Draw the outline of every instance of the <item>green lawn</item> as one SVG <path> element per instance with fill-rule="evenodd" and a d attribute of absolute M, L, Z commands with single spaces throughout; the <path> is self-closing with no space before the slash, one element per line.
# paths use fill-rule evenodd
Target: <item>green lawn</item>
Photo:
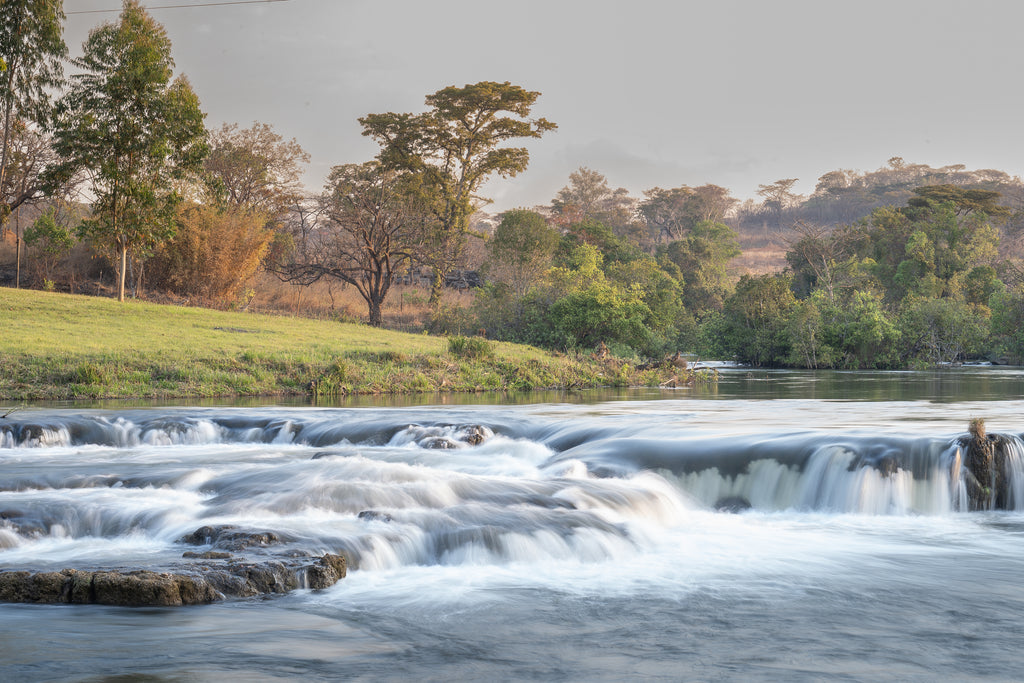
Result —
<path fill-rule="evenodd" d="M 516 390 L 652 383 L 656 377 L 638 378 L 623 364 L 596 361 L 588 357 L 571 358 L 520 345 L 488 342 L 491 353 L 468 355 L 444 338 L 387 331 L 355 324 L 171 306 L 0 287 L 0 401 L 93 398 L 171 398 L 456 391 Z"/>

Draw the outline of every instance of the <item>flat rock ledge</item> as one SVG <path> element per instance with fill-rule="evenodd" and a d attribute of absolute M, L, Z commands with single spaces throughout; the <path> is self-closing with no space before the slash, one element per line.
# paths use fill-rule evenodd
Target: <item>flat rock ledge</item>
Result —
<path fill-rule="evenodd" d="M 347 575 L 347 565 L 344 556 L 327 554 L 312 561 L 271 561 L 255 563 L 226 562 L 214 564 L 192 565 L 182 571 L 160 572 L 145 570 L 126 571 L 114 570 L 93 571 L 72 569 L 50 572 L 9 571 L 0 573 L 0 602 L 54 604 L 95 604 L 138 607 L 206 604 L 230 598 L 243 598 L 285 592 L 299 588 L 322 589 L 330 587 Z"/>

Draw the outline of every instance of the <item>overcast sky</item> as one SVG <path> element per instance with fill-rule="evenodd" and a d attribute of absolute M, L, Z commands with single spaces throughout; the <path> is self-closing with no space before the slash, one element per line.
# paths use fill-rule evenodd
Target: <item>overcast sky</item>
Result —
<path fill-rule="evenodd" d="M 1024 175 L 1024 88 L 1023 4 L 1017 0 L 858 0 L 839 3 L 831 0 L 628 0 L 503 0 L 301 0 L 157 10 L 157 6 L 226 1 L 222 0 L 144 0 L 172 40 L 177 72 L 188 75 L 208 115 L 206 124 L 268 122 L 283 136 L 296 138 L 312 156 L 306 184 L 319 191 L 331 165 L 369 160 L 378 148 L 361 134 L 357 118 L 371 112 L 423 112 L 425 95 L 450 85 L 504 80 L 542 93 L 533 112 L 558 124 L 558 130 L 530 143 L 531 166 L 516 179 L 489 181 L 482 193 L 496 200 L 491 211 L 548 203 L 576 168 L 587 165 L 638 196 L 645 188 L 716 183 L 741 198 L 754 197 L 758 184 L 796 176 L 799 192 L 811 192 L 819 175 L 838 168 L 874 171 L 893 156 L 934 166 L 959 163 Z M 90 28 L 118 14 L 69 14 L 76 11 L 120 8 L 120 0 L 66 0 L 68 48 L 77 56 Z"/>

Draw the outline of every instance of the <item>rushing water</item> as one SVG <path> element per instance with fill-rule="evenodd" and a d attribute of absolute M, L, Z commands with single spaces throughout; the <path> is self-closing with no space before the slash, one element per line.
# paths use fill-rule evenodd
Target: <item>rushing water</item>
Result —
<path fill-rule="evenodd" d="M 205 525 L 277 534 L 280 544 L 248 553 L 345 554 L 350 575 L 330 589 L 184 608 L 0 605 L 0 680 L 291 680 L 620 680 L 635 678 L 678 680 L 1019 680 L 1024 667 L 1024 481 L 1019 434 L 1024 428 L 1024 372 L 987 368 L 939 373 L 725 373 L 718 387 L 612 396 L 585 395 L 538 403 L 461 405 L 306 407 L 27 408 L 0 420 L 0 569 L 171 568 L 182 564 L 182 537 Z M 958 440 L 974 416 L 1011 442 L 1011 511 L 966 513 L 957 455 Z"/>

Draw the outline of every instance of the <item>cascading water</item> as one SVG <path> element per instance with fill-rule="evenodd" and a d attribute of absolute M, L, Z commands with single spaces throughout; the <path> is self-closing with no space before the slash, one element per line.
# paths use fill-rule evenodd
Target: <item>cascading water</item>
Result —
<path fill-rule="evenodd" d="M 274 530 L 290 551 L 315 552 L 330 548 L 345 553 L 354 567 L 378 569 L 406 565 L 503 563 L 541 559 L 595 561 L 624 557 L 646 543 L 653 527 L 675 528 L 694 510 L 796 511 L 882 515 L 943 514 L 962 509 L 957 437 L 832 434 L 817 432 L 702 437 L 663 427 L 638 431 L 633 423 L 616 430 L 546 421 L 497 421 L 492 425 L 389 419 L 372 412 L 365 421 L 352 411 L 269 417 L 244 411 L 199 414 L 138 412 L 45 416 L 6 421 L 2 429 L 0 508 L 4 566 L 22 568 L 34 558 L 50 558 L 50 563 L 104 564 L 105 546 L 120 548 L 117 561 L 157 567 L 180 554 L 179 538 L 198 526 L 213 525 Z M 1020 440 L 1013 437 L 1007 463 L 1011 506 L 1024 505 L 1024 464 Z"/>
<path fill-rule="evenodd" d="M 313 590 L 311 566 L 268 579 L 275 590 L 299 589 L 272 601 L 231 600 L 215 607 L 191 608 L 196 619 L 224 619 L 225 635 L 180 644 L 181 663 L 197 652 L 218 663 L 200 676 L 184 664 L 162 669 L 126 651 L 107 652 L 131 670 L 189 677 L 287 678 L 294 675 L 402 678 L 430 668 L 443 677 L 618 679 L 627 676 L 679 677 L 678 661 L 687 661 L 693 678 L 766 678 L 814 670 L 854 641 L 847 664 L 890 647 L 864 675 L 884 671 L 908 680 L 932 672 L 920 657 L 950 648 L 946 611 L 956 609 L 958 627 L 1004 614 L 1008 603 L 1024 605 L 1014 591 L 1024 552 L 1009 542 L 1024 531 L 1024 447 L 1008 418 L 1021 412 L 1018 403 L 987 406 L 1004 445 L 1008 510 L 969 513 L 964 477 L 964 413 L 941 405 L 836 403 L 681 400 L 572 405 L 387 409 L 212 408 L 69 411 L 26 408 L 0 422 L 0 572 L 112 571 L 200 572 L 236 564 L 263 568 L 334 553 L 348 558 L 349 575 L 327 590 Z M 142 651 L 172 647 L 168 621 L 157 627 L 138 612 L 107 618 L 90 611 L 107 644 L 137 638 Z M 892 629 L 923 611 L 938 621 L 942 637 L 919 635 L 903 644 Z M 8 634 L 30 634 L 46 613 L 0 605 Z M 227 657 L 253 639 L 310 654 L 261 654 L 250 665 Z M 784 662 L 764 634 L 775 631 L 801 640 L 804 648 Z M 701 668 L 687 650 L 720 642 L 708 661 L 745 661 L 730 668 Z M 17 679 L 46 678 L 42 664 L 13 663 Z M 7 652 L 32 652 L 27 635 L 0 636 Z M 989 671 L 984 665 L 944 662 L 953 671 L 972 676 Z M 986 576 L 985 596 L 950 589 Z M 295 629 L 296 637 L 254 630 L 263 621 Z M 87 671 L 108 676 L 124 670 L 96 660 Z M 627 652 L 626 642 L 648 654 L 640 660 Z M 87 607 L 62 606 L 70 620 Z M 137 622 L 145 625 L 122 634 L 120 625 Z M 829 636 L 819 619 L 841 630 Z"/>

